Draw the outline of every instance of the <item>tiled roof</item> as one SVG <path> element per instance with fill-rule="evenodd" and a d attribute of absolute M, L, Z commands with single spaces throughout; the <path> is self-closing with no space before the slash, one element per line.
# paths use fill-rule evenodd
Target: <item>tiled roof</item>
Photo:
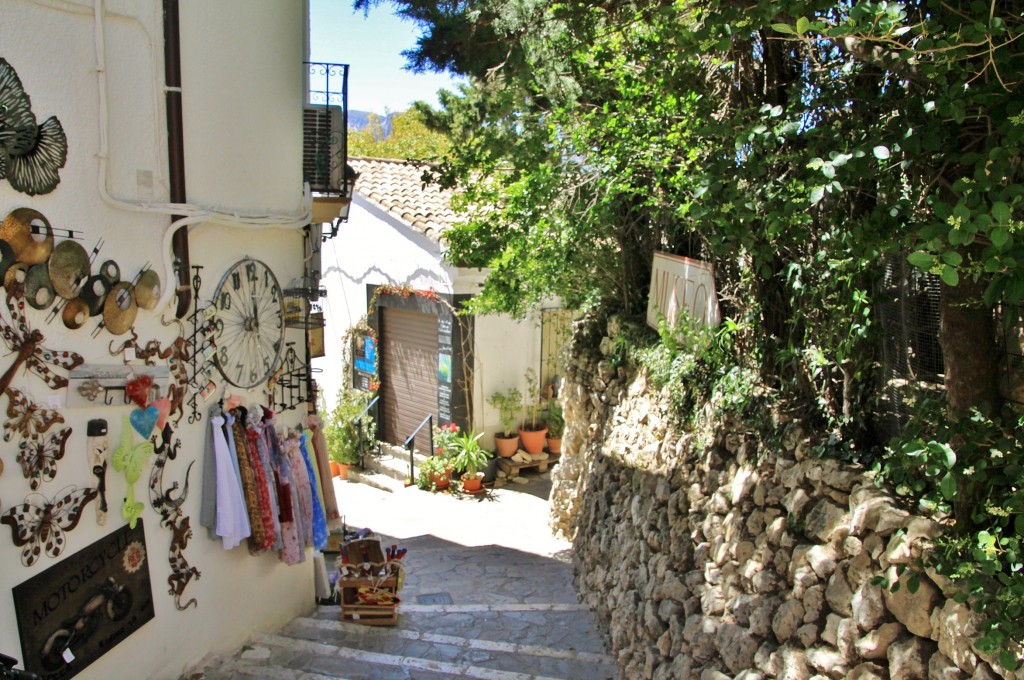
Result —
<path fill-rule="evenodd" d="M 456 216 L 449 205 L 454 190 L 442 190 L 435 184 L 424 184 L 422 177 L 424 171 L 430 168 L 428 164 L 394 160 L 355 157 L 348 160 L 350 166 L 359 174 L 355 189 L 356 193 L 372 202 L 389 214 L 399 219 L 417 231 L 437 239 L 456 222 Z"/>

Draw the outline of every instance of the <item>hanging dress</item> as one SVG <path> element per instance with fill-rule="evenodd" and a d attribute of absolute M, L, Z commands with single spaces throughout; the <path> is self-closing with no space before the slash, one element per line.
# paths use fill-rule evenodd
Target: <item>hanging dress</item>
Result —
<path fill-rule="evenodd" d="M 305 433 L 300 438 L 299 448 L 310 480 L 310 488 L 313 506 L 312 511 L 313 533 L 314 544 L 316 548 L 322 550 L 328 546 L 328 530 L 323 507 L 320 502 L 316 482 L 316 474 L 309 454 Z"/>
<path fill-rule="evenodd" d="M 313 530 L 313 505 L 310 480 L 302 456 L 297 436 L 293 435 L 285 440 L 282 445 L 283 454 L 287 458 L 292 476 L 293 487 L 297 497 L 297 502 L 292 509 L 297 525 L 300 542 L 303 546 L 310 546 L 314 545 Z"/>
<path fill-rule="evenodd" d="M 251 532 L 246 505 L 240 482 L 237 476 L 223 428 L 225 421 L 224 416 L 215 416 L 210 419 L 215 462 L 216 488 L 215 534 L 221 537 L 224 549 L 232 549 L 248 538 Z"/>
<path fill-rule="evenodd" d="M 307 422 L 312 433 L 311 441 L 315 455 L 322 494 L 321 498 L 329 526 L 340 525 L 340 515 L 335 491 L 330 472 L 329 458 L 323 426 L 322 419 L 313 413 L 307 417 Z"/>

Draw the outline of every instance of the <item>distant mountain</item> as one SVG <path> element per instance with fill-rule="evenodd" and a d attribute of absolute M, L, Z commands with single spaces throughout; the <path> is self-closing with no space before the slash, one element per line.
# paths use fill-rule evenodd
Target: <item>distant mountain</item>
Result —
<path fill-rule="evenodd" d="M 355 110 L 349 110 L 348 115 L 348 126 L 350 130 L 357 131 L 365 128 L 369 125 L 370 115 L 381 115 L 370 112 Z M 384 118 L 382 125 L 385 138 L 390 135 L 392 124 L 392 119 L 397 113 L 388 113 Z"/>
<path fill-rule="evenodd" d="M 371 112 L 353 110 L 349 110 L 348 115 L 348 125 L 350 129 L 357 130 L 365 128 L 369 123 Z"/>

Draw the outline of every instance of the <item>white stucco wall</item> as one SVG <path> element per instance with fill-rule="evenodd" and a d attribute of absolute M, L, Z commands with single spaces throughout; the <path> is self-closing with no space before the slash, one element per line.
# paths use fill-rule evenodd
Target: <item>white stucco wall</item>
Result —
<path fill-rule="evenodd" d="M 323 283 L 328 292 L 323 302 L 326 320 L 325 341 L 327 356 L 314 360 L 314 367 L 321 370 L 315 377 L 329 406 L 339 390 L 348 384 L 343 365 L 347 358 L 342 338 L 352 326 L 364 320 L 367 312 L 366 286 L 387 283 L 408 284 L 415 289 L 425 290 L 431 288 L 443 293 L 474 294 L 486 273 L 448 267 L 441 260 L 441 248 L 437 242 L 412 230 L 358 195 L 358 186 L 348 224 L 343 224 L 338 236 L 324 244 L 321 256 Z M 540 333 L 538 318 L 532 315 L 520 322 L 502 314 L 476 317 L 475 324 L 473 410 L 475 417 L 474 427 L 487 433 L 483 444 L 493 446 L 493 433 L 500 429 L 499 415 L 486 404 L 486 398 L 494 391 L 516 385 L 526 395 L 525 371 L 528 366 L 538 367 L 540 362 Z"/>
<path fill-rule="evenodd" d="M 101 28 L 106 63 L 107 153 L 102 153 L 93 3 L 4 0 L 0 28 L 0 53 L 17 71 L 39 120 L 56 114 L 68 135 L 69 155 L 58 188 L 49 195 L 29 197 L 0 181 L 0 217 L 18 206 L 42 211 L 55 227 L 85 231 L 83 245 L 90 250 L 102 238 L 101 259 L 115 259 L 127 279 L 148 263 L 160 272 L 164 286 L 174 285 L 163 276 L 161 238 L 171 219 L 166 215 L 134 211 L 101 199 L 100 185 L 106 185 L 113 200 L 127 203 L 167 201 L 168 195 L 163 79 L 163 37 L 160 0 L 106 0 Z M 188 199 L 198 209 L 220 209 L 245 215 L 264 214 L 299 217 L 304 209 L 301 191 L 301 87 L 306 3 L 274 0 L 181 0 L 183 93 Z M 167 592 L 169 531 L 159 526 L 159 516 L 148 505 L 148 464 L 135 490 L 147 503 L 144 518 L 155 617 L 76 677 L 174 679 L 209 652 L 231 652 L 256 630 L 272 630 L 313 607 L 312 564 L 287 567 L 272 554 L 251 557 L 243 545 L 227 553 L 198 526 L 206 404 L 201 422 L 190 425 L 186 416 L 175 431 L 182 443 L 179 458 L 168 465 L 165 482 L 182 481 L 188 461 L 196 460 L 184 509 L 195 531 L 184 555 L 203 575 L 184 591 L 199 607 L 179 612 Z M 190 236 L 191 264 L 203 266 L 201 298 L 211 295 L 225 269 L 246 254 L 266 261 L 283 285 L 302 272 L 300 233 L 276 227 L 256 231 L 204 221 L 199 222 Z M 11 589 L 124 525 L 118 510 L 127 487 L 123 477 L 109 469 L 106 482 L 110 511 L 106 526 L 96 525 L 94 505 L 88 507 L 59 559 L 44 556 L 31 568 L 23 567 L 7 526 L 0 529 L 0 651 L 22 658 Z M 99 417 L 109 421 L 111 449 L 116 447 L 128 407 L 70 408 L 64 390 L 52 391 L 32 374 L 19 372 L 13 384 L 39 402 L 59 408 L 72 432 L 55 478 L 38 489 L 49 498 L 68 485 L 94 486 L 85 451 L 86 421 Z M 29 310 L 29 324 L 44 331 L 46 347 L 78 351 L 88 364 L 116 363 L 108 347 L 127 338 L 102 331 L 94 339 L 95 318 L 76 332 L 45 322 L 45 312 Z M 0 444 L 0 513 L 31 493 L 17 463 L 17 441 Z M 154 338 L 168 344 L 179 333 L 176 325 L 162 326 L 159 312 L 140 312 L 135 328 L 141 343 Z M 302 414 L 297 410 L 280 415 L 282 424 L 297 426 Z M 242 394 L 250 404 L 262 403 L 263 395 L 256 391 Z M 302 347 L 303 333 L 291 330 L 287 339 Z M 9 355 L 0 359 L 0 372 L 9 366 Z M 106 154 L 106 179 L 99 171 Z"/>
<path fill-rule="evenodd" d="M 452 293 L 451 272 L 440 261 L 440 247 L 436 242 L 408 228 L 359 195 L 357 191 L 347 223 L 342 224 L 338 235 L 322 244 L 321 255 L 322 286 L 327 290 L 327 296 L 321 300 L 326 324 L 324 331 L 326 357 L 313 359 L 314 370 L 319 370 L 315 377 L 322 395 L 329 408 L 335 403 L 338 391 L 348 385 L 349 379 L 344 373 L 344 365 L 348 358 L 342 339 L 351 327 L 364 320 L 367 312 L 367 286 L 388 283 L 399 285 L 406 283 L 417 289 L 434 289 L 443 293 Z"/>

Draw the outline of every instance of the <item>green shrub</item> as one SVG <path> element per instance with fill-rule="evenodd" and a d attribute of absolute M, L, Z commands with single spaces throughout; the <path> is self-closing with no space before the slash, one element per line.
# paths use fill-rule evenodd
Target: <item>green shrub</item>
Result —
<path fill-rule="evenodd" d="M 336 463 L 354 465 L 360 462 L 359 444 L 360 434 L 355 421 L 365 409 L 371 398 L 371 394 L 352 389 L 343 389 L 338 392 L 337 400 L 334 408 L 323 416 L 323 427 L 330 459 Z M 362 415 L 361 425 L 363 442 L 373 442 L 376 432 L 375 422 L 370 414 Z"/>

